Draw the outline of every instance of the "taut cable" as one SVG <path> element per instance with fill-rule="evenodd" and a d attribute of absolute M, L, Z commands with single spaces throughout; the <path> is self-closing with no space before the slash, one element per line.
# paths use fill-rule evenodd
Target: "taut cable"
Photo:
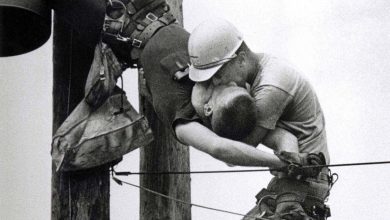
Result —
<path fill-rule="evenodd" d="M 205 174 L 226 173 L 236 173 L 257 172 L 261 172 L 280 171 L 280 169 L 272 169 L 266 168 L 264 169 L 252 169 L 230 170 L 217 170 L 195 171 L 171 171 L 139 172 L 131 172 L 127 171 L 123 172 L 119 172 L 113 171 L 116 175 L 120 176 L 137 175 L 172 175 L 193 174 Z M 390 164 L 390 161 L 378 161 L 374 162 L 370 162 L 352 163 L 328 164 L 330 165 L 320 165 L 302 166 L 298 168 L 305 169 L 313 168 L 334 167 L 339 167 L 358 166 L 377 165 L 386 164 Z"/>

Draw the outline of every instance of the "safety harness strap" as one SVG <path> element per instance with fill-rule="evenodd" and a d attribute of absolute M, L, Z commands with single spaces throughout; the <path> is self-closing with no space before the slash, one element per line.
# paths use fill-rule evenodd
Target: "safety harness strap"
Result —
<path fill-rule="evenodd" d="M 306 194 L 301 192 L 283 192 L 285 193 L 278 194 L 276 198 L 276 204 L 278 204 L 288 202 L 297 202 L 301 203 L 301 204 L 305 202 L 305 200 Z"/>
<path fill-rule="evenodd" d="M 131 35 L 130 39 L 132 39 L 132 46 L 136 48 L 142 48 L 145 46 L 147 42 L 159 28 L 160 28 L 174 22 L 176 20 L 175 19 L 173 15 L 169 13 L 165 13 L 161 15 L 156 14 L 152 13 L 148 13 L 147 15 L 137 27 Z M 142 24 L 146 24 L 145 26 Z"/>
<path fill-rule="evenodd" d="M 131 58 L 135 63 L 138 60 L 142 49 L 147 43 L 150 38 L 161 28 L 175 22 L 176 20 L 174 16 L 170 13 L 170 9 L 164 0 L 154 0 L 154 1 L 137 10 L 137 8 L 131 0 L 125 4 L 126 12 L 120 17 L 116 19 L 112 19 L 106 14 L 102 34 L 103 39 L 110 41 L 117 41 L 125 43 L 131 50 Z"/>
<path fill-rule="evenodd" d="M 132 20 L 136 20 L 140 18 L 145 17 L 149 12 L 154 10 L 158 7 L 166 4 L 166 1 L 164 0 L 155 0 L 145 5 L 140 8 L 137 8 L 134 4 L 134 7 L 136 11 L 134 14 L 130 14 L 129 9 L 128 12 L 131 16 Z M 130 3 L 128 4 L 133 4 L 130 0 Z"/>

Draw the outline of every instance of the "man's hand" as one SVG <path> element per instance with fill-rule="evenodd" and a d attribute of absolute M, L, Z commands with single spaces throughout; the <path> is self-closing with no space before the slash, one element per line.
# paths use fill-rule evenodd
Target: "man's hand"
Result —
<path fill-rule="evenodd" d="M 310 177 L 317 177 L 323 167 L 311 167 L 307 168 L 307 166 L 317 166 L 326 165 L 326 161 L 324 155 L 321 153 L 298 153 L 283 151 L 279 152 L 281 153 L 276 153 L 280 160 L 284 161 L 289 165 L 283 168 L 282 167 L 282 172 L 286 173 L 288 177 L 291 177 L 299 179 Z"/>

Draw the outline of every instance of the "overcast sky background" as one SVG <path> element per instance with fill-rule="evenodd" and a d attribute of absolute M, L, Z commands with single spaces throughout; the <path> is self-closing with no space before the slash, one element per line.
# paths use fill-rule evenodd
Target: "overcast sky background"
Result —
<path fill-rule="evenodd" d="M 305 74 L 316 90 L 325 114 L 331 163 L 343 163 L 390 160 L 390 118 L 389 113 L 390 83 L 390 2 L 386 0 L 294 0 L 248 0 L 244 1 L 230 0 L 184 0 L 184 27 L 190 32 L 199 23 L 209 18 L 220 17 L 228 19 L 242 31 L 246 42 L 255 52 L 266 52 L 287 59 Z M 52 110 L 52 41 L 30 54 L 0 59 L 0 219 L 50 219 L 50 195 L 51 161 L 50 154 Z M 328 203 L 331 207 L 334 220 L 346 219 L 383 220 L 388 219 L 386 211 L 390 202 L 390 190 L 387 183 L 390 179 L 389 165 L 380 166 L 333 168 L 340 175 L 340 179 L 333 189 Z M 271 177 L 269 173 L 192 175 L 192 202 L 245 214 L 254 205 L 257 192 L 266 186 Z M 111 191 L 111 216 L 112 220 L 139 219 L 139 191 L 135 188 L 119 186 L 112 182 Z M 197 150 L 191 149 L 191 170 L 237 169 L 241 167 L 232 168 Z M 192 207 L 193 220 L 223 219 L 228 220 L 239 219 L 239 217 Z M 136 73 L 125 73 L 125 87 L 131 102 L 138 108 Z M 137 171 L 139 166 L 139 150 L 127 155 L 117 169 Z M 126 177 L 127 181 L 138 184 L 138 177 Z"/>

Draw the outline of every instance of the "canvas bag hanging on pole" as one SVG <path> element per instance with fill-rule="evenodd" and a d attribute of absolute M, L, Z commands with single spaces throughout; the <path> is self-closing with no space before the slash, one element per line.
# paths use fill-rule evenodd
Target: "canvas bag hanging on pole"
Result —
<path fill-rule="evenodd" d="M 133 150 L 148 144 L 153 140 L 153 136 L 146 118 L 138 113 L 128 101 L 122 90 L 115 88 L 116 80 L 122 73 L 121 66 L 110 49 L 100 43 L 96 46 L 94 58 L 88 77 L 85 89 L 85 97 L 72 112 L 55 133 L 52 140 L 52 159 L 55 165 L 57 171 L 76 171 L 95 167 L 120 160 L 123 155 Z"/>

